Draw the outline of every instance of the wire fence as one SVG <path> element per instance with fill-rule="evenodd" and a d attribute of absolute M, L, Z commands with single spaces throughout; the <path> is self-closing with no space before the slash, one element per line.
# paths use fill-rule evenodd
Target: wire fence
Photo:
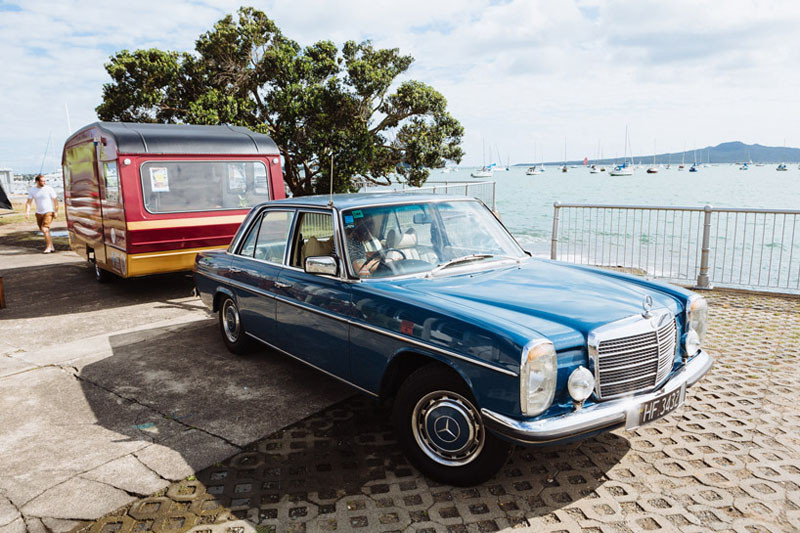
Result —
<path fill-rule="evenodd" d="M 615 266 L 641 270 L 654 277 L 693 283 L 699 288 L 709 288 L 713 285 L 800 293 L 800 211 L 792 210 L 681 207 L 574 204 L 555 203 L 550 258 L 577 263 L 602 266 Z"/>

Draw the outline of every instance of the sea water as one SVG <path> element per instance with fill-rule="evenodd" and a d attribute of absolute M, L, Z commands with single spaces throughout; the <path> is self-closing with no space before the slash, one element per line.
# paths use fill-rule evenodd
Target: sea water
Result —
<path fill-rule="evenodd" d="M 697 172 L 689 172 L 689 164 L 680 172 L 676 164 L 667 169 L 662 167 L 657 174 L 646 174 L 646 166 L 639 167 L 632 176 L 611 176 L 608 171 L 614 167 L 606 165 L 606 172 L 591 174 L 588 167 L 571 168 L 564 174 L 558 166 L 548 166 L 543 174 L 526 176 L 527 167 L 510 167 L 510 171 L 496 172 L 491 180 L 496 182 L 495 191 L 496 208 L 503 222 L 525 248 L 537 255 L 549 256 L 554 207 L 554 202 L 629 205 L 697 207 L 765 208 L 792 210 L 800 210 L 800 170 L 794 162 L 786 172 L 775 171 L 777 164 L 758 166 L 751 165 L 748 171 L 739 170 L 739 165 L 724 164 L 700 167 Z M 432 171 L 429 181 L 468 181 L 471 169 L 459 169 L 445 174 Z"/>

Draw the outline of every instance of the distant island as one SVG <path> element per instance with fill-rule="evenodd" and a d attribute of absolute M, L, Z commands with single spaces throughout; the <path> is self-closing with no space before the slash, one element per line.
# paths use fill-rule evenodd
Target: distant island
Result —
<path fill-rule="evenodd" d="M 680 164 L 684 159 L 686 165 L 691 165 L 695 160 L 695 153 L 699 163 L 739 163 L 750 160 L 754 163 L 795 163 L 800 162 L 800 149 L 788 147 L 773 147 L 756 144 L 749 145 L 738 141 L 722 143 L 716 146 L 711 146 L 689 150 L 682 152 L 656 154 L 656 164 Z M 653 153 L 645 155 L 635 155 L 631 158 L 637 163 L 641 162 L 644 166 L 653 162 Z M 600 160 L 595 160 L 589 157 L 590 164 L 599 164 L 610 165 L 619 163 L 622 158 L 607 158 Z M 569 165 L 579 165 L 583 163 L 582 159 L 565 162 Z M 547 165 L 562 165 L 564 161 L 556 161 L 546 162 Z M 513 166 L 530 166 L 535 163 L 519 163 Z"/>

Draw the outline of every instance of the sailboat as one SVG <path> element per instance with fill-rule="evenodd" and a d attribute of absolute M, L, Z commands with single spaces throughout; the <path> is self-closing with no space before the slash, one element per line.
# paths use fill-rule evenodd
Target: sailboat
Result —
<path fill-rule="evenodd" d="M 684 148 L 682 154 L 682 160 L 680 165 L 678 166 L 678 170 L 681 171 L 685 168 L 685 142 L 684 144 Z"/>
<path fill-rule="evenodd" d="M 780 163 L 776 168 L 777 171 L 788 171 L 788 168 L 786 164 L 784 163 Z"/>
<path fill-rule="evenodd" d="M 653 162 L 652 166 L 647 169 L 645 173 L 652 174 L 658 173 L 658 169 L 656 167 L 656 154 L 655 156 L 656 150 L 656 144 L 654 140 L 654 147 Z"/>
<path fill-rule="evenodd" d="M 502 165 L 502 160 L 499 149 L 499 146 L 496 145 L 496 149 L 498 157 L 498 162 L 500 162 L 496 165 L 492 165 L 492 168 L 493 172 L 504 171 L 508 171 L 510 167 Z"/>
<path fill-rule="evenodd" d="M 566 161 L 567 159 L 567 150 L 566 137 L 565 139 L 565 148 L 564 163 L 561 169 L 562 173 L 564 173 L 568 172 L 568 169 Z"/>
<path fill-rule="evenodd" d="M 533 175 L 539 175 L 543 173 L 544 171 L 540 168 L 539 168 L 535 165 L 531 167 L 529 167 L 526 171 L 526 175 L 532 176 Z"/>
<path fill-rule="evenodd" d="M 591 174 L 596 174 L 600 172 L 599 168 L 597 164 L 597 160 L 595 160 L 595 162 L 590 165 L 589 170 Z M 598 152 L 596 153 L 596 157 L 599 156 L 599 148 L 600 144 L 598 140 Z"/>
<path fill-rule="evenodd" d="M 493 172 L 491 167 L 487 167 L 485 161 L 485 141 L 483 144 L 483 165 L 480 169 L 473 171 L 470 175 L 474 178 L 489 178 L 493 177 Z"/>
<path fill-rule="evenodd" d="M 534 164 L 534 165 L 526 170 L 526 175 L 538 175 L 543 173 L 544 172 L 543 168 L 537 167 L 535 163 Z M 536 145 L 534 142 L 534 161 L 536 158 Z M 541 166 L 543 167 L 543 163 Z"/>
<path fill-rule="evenodd" d="M 632 157 L 629 165 L 627 156 L 628 144 L 629 144 L 628 135 L 628 128 L 626 124 L 625 138 L 625 142 L 624 155 L 622 164 L 618 165 L 612 170 L 608 173 L 612 176 L 632 176 L 634 172 Z"/>
<path fill-rule="evenodd" d="M 689 170 L 689 172 L 698 172 L 698 169 L 700 165 L 697 161 L 696 152 L 696 148 L 694 151 L 694 161 L 695 161 L 692 165 Z"/>

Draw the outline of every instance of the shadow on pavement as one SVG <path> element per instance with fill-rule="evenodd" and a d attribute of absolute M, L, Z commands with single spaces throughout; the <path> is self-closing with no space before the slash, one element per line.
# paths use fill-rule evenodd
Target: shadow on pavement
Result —
<path fill-rule="evenodd" d="M 6 246 L 17 247 L 26 249 L 9 253 L 13 254 L 21 254 L 30 253 L 30 251 L 42 251 L 45 247 L 45 241 L 41 231 L 35 229 L 30 230 L 7 233 L 1 237 L 2 243 Z M 62 234 L 64 230 L 52 228 L 54 248 L 58 251 L 66 251 L 71 250 L 68 237 Z M 3 255 L 9 255 L 8 251 Z M 35 228 L 35 222 L 32 226 Z"/>
<path fill-rule="evenodd" d="M 84 395 L 96 418 L 96 424 L 121 434 L 117 442 L 128 440 L 152 441 L 163 447 L 148 450 L 138 457 L 166 479 L 179 479 L 231 455 L 248 443 L 252 442 L 352 394 L 345 386 L 287 357 L 265 350 L 246 357 L 235 356 L 226 350 L 213 320 L 205 320 L 184 325 L 148 329 L 110 336 L 111 354 L 86 364 L 76 360 L 78 375 Z M 148 408 L 137 421 L 120 429 L 118 407 L 108 409 L 109 392 L 121 398 L 124 403 Z"/>
<path fill-rule="evenodd" d="M 579 444 L 539 448 L 517 448 L 501 472 L 488 482 L 472 488 L 457 488 L 436 483 L 424 477 L 408 464 L 394 438 L 389 421 L 390 410 L 362 396 L 356 396 L 250 446 L 243 452 L 198 474 L 194 490 L 200 498 L 214 500 L 210 507 L 228 509 L 236 516 L 266 526 L 311 520 L 316 523 L 315 529 L 348 529 L 362 527 L 373 530 L 396 524 L 399 530 L 419 521 L 446 525 L 475 523 L 482 530 L 490 531 L 511 525 L 525 524 L 527 519 L 552 513 L 574 501 L 595 497 L 594 490 L 606 480 L 605 472 L 619 462 L 630 449 L 628 441 L 614 434 L 589 439 Z"/>
<path fill-rule="evenodd" d="M 242 359 L 225 352 L 215 327 L 185 327 L 148 335 L 147 340 L 114 338 L 114 355 L 84 367 L 79 374 L 87 383 L 86 397 L 92 403 L 93 382 L 131 397 L 165 414 L 165 418 L 238 443 L 250 442 L 227 459 L 204 457 L 198 462 L 195 449 L 186 451 L 173 436 L 159 443 L 181 453 L 190 466 L 201 472 L 91 524 L 81 524 L 80 531 L 147 528 L 156 523 L 173 523 L 176 532 L 241 517 L 269 528 L 287 529 L 291 523 L 316 530 L 385 529 L 394 523 L 397 529 L 473 523 L 487 531 L 524 523 L 534 517 L 550 514 L 574 501 L 598 497 L 594 490 L 608 479 L 605 474 L 631 450 L 628 440 L 611 433 L 573 444 L 539 448 L 517 448 L 501 472 L 490 481 L 474 488 L 456 488 L 436 483 L 422 476 L 407 462 L 393 436 L 389 420 L 390 410 L 359 394 L 326 408 L 351 392 L 337 382 L 282 355 L 267 350 Z M 97 411 L 97 423 L 114 427 L 114 415 Z M 140 430 L 132 426 L 127 433 L 130 438 L 141 438 Z"/>
<path fill-rule="evenodd" d="M 114 278 L 111 282 L 102 284 L 95 281 L 93 272 L 85 262 L 70 262 L 22 268 L 2 269 L 0 273 L 3 277 L 7 308 L 0 311 L 2 319 L 20 319 L 61 315 L 103 310 L 151 302 L 162 302 L 166 305 L 175 305 L 168 300 L 189 297 L 194 286 L 191 274 L 187 272 L 157 275 L 140 278 Z"/>

